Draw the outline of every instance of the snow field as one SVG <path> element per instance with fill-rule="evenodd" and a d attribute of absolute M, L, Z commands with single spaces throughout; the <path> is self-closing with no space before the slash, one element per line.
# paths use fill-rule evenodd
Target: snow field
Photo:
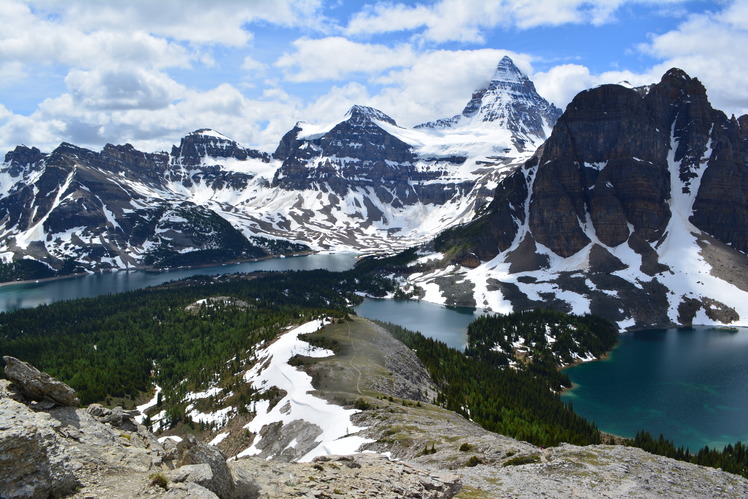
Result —
<path fill-rule="evenodd" d="M 299 462 L 310 462 L 315 456 L 334 454 L 349 454 L 357 452 L 362 444 L 372 441 L 355 434 L 364 429 L 354 425 L 351 421 L 350 416 L 360 411 L 341 408 L 311 394 L 314 389 L 309 375 L 288 364 L 289 359 L 295 355 L 302 355 L 314 357 L 326 357 L 334 354 L 331 351 L 313 347 L 297 337 L 302 334 L 313 333 L 325 324 L 325 320 L 315 320 L 292 329 L 257 354 L 258 361 L 252 369 L 245 374 L 243 379 L 259 390 L 266 390 L 273 386 L 286 391 L 286 395 L 270 410 L 268 400 L 259 401 L 255 406 L 256 416 L 245 428 L 257 435 L 252 445 L 239 453 L 237 457 L 257 455 L 261 452 L 257 445 L 261 439 L 259 433 L 263 426 L 278 422 L 286 424 L 296 420 L 302 420 L 317 426 L 323 431 L 316 441 L 317 446 L 300 458 Z"/>

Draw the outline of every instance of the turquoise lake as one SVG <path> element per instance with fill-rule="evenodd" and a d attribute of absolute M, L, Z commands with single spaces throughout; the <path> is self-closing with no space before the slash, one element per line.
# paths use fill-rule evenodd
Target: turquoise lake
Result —
<path fill-rule="evenodd" d="M 702 326 L 689 329 L 649 330 L 621 335 L 620 343 L 607 360 L 578 365 L 566 370 L 577 387 L 561 395 L 564 400 L 572 403 L 576 412 L 593 421 L 604 431 L 629 437 L 644 428 L 656 437 L 661 433 L 678 445 L 697 450 L 705 445 L 720 447 L 740 440 L 748 443 L 748 327 L 732 332 Z M 127 291 L 199 274 L 219 274 L 236 272 L 324 269 L 338 271 L 350 269 L 355 263 L 356 255 L 317 255 L 275 259 L 231 265 L 155 272 L 116 272 L 33 283 L 13 284 L 0 287 L 0 312 L 61 300 Z M 395 323 L 442 341 L 454 348 L 465 349 L 467 325 L 481 312 L 470 309 L 450 308 L 426 302 L 367 299 L 355 309 L 358 315 Z"/>
<path fill-rule="evenodd" d="M 748 328 L 739 328 L 735 331 L 705 327 L 683 329 L 651 330 L 622 334 L 618 345 L 607 359 L 575 366 L 565 370 L 576 386 L 562 395 L 564 401 L 573 403 L 575 412 L 595 422 L 601 430 L 632 438 L 639 429 L 647 429 L 656 439 L 660 433 L 670 440 L 695 452 L 706 445 L 721 449 L 724 445 L 738 441 L 748 442 Z"/>

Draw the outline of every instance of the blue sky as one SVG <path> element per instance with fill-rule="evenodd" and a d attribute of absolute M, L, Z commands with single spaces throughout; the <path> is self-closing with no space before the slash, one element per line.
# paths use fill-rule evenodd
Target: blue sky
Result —
<path fill-rule="evenodd" d="M 323 122 L 339 119 L 353 103 L 375 106 L 406 126 L 459 113 L 474 90 L 487 82 L 502 55 L 509 55 L 535 82 L 540 94 L 563 108 L 578 91 L 604 83 L 626 80 L 638 85 L 657 81 L 669 67 L 680 67 L 703 82 L 714 105 L 730 114 L 748 113 L 748 1 L 515 0 L 459 0 L 366 2 L 307 0 L 215 0 L 131 0 L 127 2 L 75 0 L 0 0 L 0 148 L 5 151 L 21 143 L 48 151 L 64 140 L 99 150 L 105 143 L 131 143 L 145 151 L 168 149 L 190 130 L 209 126 L 246 145 L 271 150 L 296 121 Z"/>

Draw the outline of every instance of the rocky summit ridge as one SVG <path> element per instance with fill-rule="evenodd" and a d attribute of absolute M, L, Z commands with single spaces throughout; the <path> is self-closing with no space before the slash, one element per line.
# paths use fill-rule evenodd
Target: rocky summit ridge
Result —
<path fill-rule="evenodd" d="M 512 119 L 488 121 L 480 131 L 457 126 L 450 131 L 402 128 L 385 112 L 355 104 L 341 120 L 319 125 L 300 122 L 282 137 L 273 154 L 247 148 L 220 132 L 203 128 L 187 134 L 168 152 L 142 153 L 129 144 L 107 145 L 99 152 L 64 143 L 48 154 L 22 145 L 7 153 L 0 169 L 0 256 L 5 264 L 12 264 L 10 274 L 30 278 L 89 271 L 206 264 L 311 250 L 381 251 L 402 249 L 426 241 L 445 228 L 472 219 L 478 209 L 487 204 L 497 183 L 535 150 L 538 139 L 520 148 L 508 126 L 533 129 L 529 115 L 512 114 Z M 480 101 L 488 107 L 492 98 L 502 98 L 503 106 L 519 95 L 490 91 Z M 533 87 L 526 76 L 523 85 Z"/>
<path fill-rule="evenodd" d="M 543 306 L 570 312 L 598 314 L 618 323 L 623 329 L 699 324 L 747 324 L 748 283 L 745 279 L 748 224 L 748 166 L 747 117 L 729 117 L 709 104 L 704 86 L 679 69 L 672 69 L 645 93 L 619 85 L 604 85 L 578 94 L 555 125 L 553 133 L 531 159 L 500 183 L 485 214 L 468 224 L 440 235 L 422 254 L 437 250 L 429 259 L 445 259 L 424 274 L 416 264 L 413 285 L 438 284 L 448 303 L 513 310 Z M 461 267 L 446 271 L 454 263 Z M 449 283 L 460 281 L 460 289 Z"/>

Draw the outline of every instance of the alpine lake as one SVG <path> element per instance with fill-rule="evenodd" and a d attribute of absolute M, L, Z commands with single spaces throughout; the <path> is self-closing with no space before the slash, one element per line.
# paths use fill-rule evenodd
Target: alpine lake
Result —
<path fill-rule="evenodd" d="M 646 430 L 656 438 L 662 433 L 669 440 L 694 452 L 706 445 L 720 449 L 727 443 L 748 442 L 748 328 L 693 327 L 681 329 L 649 330 L 621 334 L 619 343 L 607 358 L 570 367 L 565 370 L 575 386 L 562 394 L 562 400 L 572 404 L 577 413 L 595 422 L 601 430 L 624 437 L 632 437 L 640 429 Z M 272 259 L 236 264 L 156 272 L 122 271 L 35 282 L 0 285 L 0 311 L 10 311 L 56 301 L 129 291 L 201 274 L 208 275 L 241 272 L 325 269 L 339 271 L 350 269 L 356 261 L 356 254 L 313 255 Z M 355 308 L 358 315 L 397 324 L 441 341 L 454 348 L 463 349 L 467 343 L 466 327 L 482 310 L 446 307 L 427 302 L 366 299 Z"/>

